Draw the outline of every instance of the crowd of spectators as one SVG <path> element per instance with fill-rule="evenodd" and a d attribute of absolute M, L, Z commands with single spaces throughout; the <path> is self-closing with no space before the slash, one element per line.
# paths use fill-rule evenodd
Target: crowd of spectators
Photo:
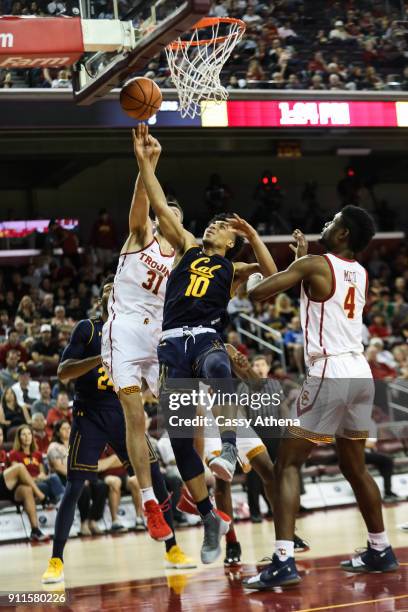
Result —
<path fill-rule="evenodd" d="M 295 90 L 300 89 L 341 91 L 370 90 L 408 91 L 408 32 L 402 22 L 405 15 L 404 3 L 394 0 L 360 1 L 330 0 L 325 5 L 325 10 L 321 11 L 321 3 L 311 0 L 213 0 L 210 15 L 220 17 L 235 17 L 243 20 L 246 25 L 246 35 L 236 48 L 222 73 L 222 81 L 228 89 L 258 88 Z M 26 86 L 39 87 L 70 87 L 70 70 L 39 70 L 3 71 L 0 75 L 0 87 Z M 53 0 L 44 2 L 27 0 L 0 0 L 0 14 L 25 15 L 79 15 L 76 0 Z M 145 69 L 145 74 L 164 87 L 173 87 L 164 53 L 159 57 L 153 59 Z M 113 19 L 113 0 L 96 0 L 90 4 L 93 18 Z M 120 15 L 124 16 L 131 7 L 127 0 L 118 2 Z M 134 20 L 135 27 L 143 26 L 142 16 Z"/>
<path fill-rule="evenodd" d="M 106 211 L 102 211 L 93 229 L 94 248 L 79 253 L 77 241 L 51 224 L 54 234 L 70 253 L 56 256 L 49 250 L 27 265 L 0 269 L 0 427 L 4 441 L 0 445 L 8 454 L 0 451 L 1 471 L 21 462 L 34 480 L 42 500 L 57 504 L 65 486 L 67 449 L 72 414 L 73 386 L 60 383 L 56 376 L 59 359 L 76 322 L 83 318 L 97 316 L 100 308 L 98 300 L 100 282 L 106 273 L 114 272 L 117 248 L 115 233 Z M 367 356 L 375 381 L 381 384 L 397 379 L 408 386 L 408 248 L 402 242 L 398 248 L 382 245 L 372 251 L 366 262 L 370 277 L 367 305 L 364 314 L 364 342 Z M 230 321 L 224 338 L 250 359 L 263 348 L 240 332 L 241 327 L 255 334 L 259 331 L 239 316 L 243 313 L 263 323 L 268 329 L 262 331 L 262 339 L 284 349 L 285 361 L 272 351 L 265 351 L 271 377 L 279 380 L 285 392 L 294 395 L 304 374 L 303 349 L 303 336 L 300 325 L 298 291 L 279 294 L 270 304 L 252 303 L 246 296 L 245 287 L 240 287 L 228 306 Z M 127 480 L 125 472 L 108 453 L 101 460 L 101 479 L 85 488 L 79 507 L 81 519 L 81 533 L 89 535 L 99 533 L 98 523 L 107 501 L 111 509 L 113 530 L 124 530 L 116 516 L 121 490 L 127 490 L 134 498 L 139 527 L 143 527 L 137 483 Z M 171 467 L 163 461 L 163 469 L 173 489 L 177 487 Z M 386 412 L 379 410 L 379 421 L 387 418 Z M 34 523 L 34 539 L 40 538 Z"/>

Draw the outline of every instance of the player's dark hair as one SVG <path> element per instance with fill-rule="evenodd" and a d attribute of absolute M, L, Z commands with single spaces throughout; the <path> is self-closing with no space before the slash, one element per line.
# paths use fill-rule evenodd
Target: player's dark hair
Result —
<path fill-rule="evenodd" d="M 235 237 L 235 241 L 234 246 L 227 250 L 225 256 L 227 259 L 232 260 L 236 257 L 241 250 L 244 244 L 244 237 L 237 235 Z M 207 226 L 209 226 L 213 223 L 217 221 L 226 221 L 233 218 L 232 213 L 219 213 L 212 218 L 208 223 Z"/>
<path fill-rule="evenodd" d="M 352 205 L 348 205 L 343 208 L 341 212 L 343 224 L 349 231 L 349 244 L 352 250 L 357 253 L 363 251 L 367 246 L 373 237 L 376 231 L 374 221 L 371 215 L 365 210 L 359 207 Z"/>
<path fill-rule="evenodd" d="M 104 288 L 107 284 L 110 284 L 114 282 L 115 275 L 113 274 L 109 274 L 102 282 L 100 287 L 99 296 L 100 297 L 102 297 Z"/>
<path fill-rule="evenodd" d="M 184 214 L 183 210 L 178 202 L 173 198 L 168 198 L 167 201 L 167 203 L 169 207 L 173 207 L 178 209 L 181 215 L 181 221 L 183 221 L 184 215 Z"/>

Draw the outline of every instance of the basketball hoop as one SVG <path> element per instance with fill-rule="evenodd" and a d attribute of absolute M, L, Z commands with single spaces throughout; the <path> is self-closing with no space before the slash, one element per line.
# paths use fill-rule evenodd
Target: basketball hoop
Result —
<path fill-rule="evenodd" d="M 193 118 L 201 112 L 200 102 L 209 101 L 222 102 L 228 98 L 228 92 L 222 85 L 220 81 L 220 73 L 222 68 L 237 44 L 242 38 L 246 28 L 245 23 L 239 19 L 229 18 L 208 17 L 202 19 L 194 25 L 189 39 L 185 40 L 178 38 L 166 47 L 166 54 L 172 79 L 179 95 L 180 105 L 180 110 L 182 117 L 189 116 Z"/>

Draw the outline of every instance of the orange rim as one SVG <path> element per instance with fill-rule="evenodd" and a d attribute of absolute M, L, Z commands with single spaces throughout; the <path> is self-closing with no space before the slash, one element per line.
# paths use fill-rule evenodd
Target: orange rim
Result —
<path fill-rule="evenodd" d="M 211 17 L 207 17 L 202 19 L 193 26 L 191 30 L 198 30 L 217 25 L 221 23 L 230 24 L 235 24 L 239 26 L 239 30 L 243 33 L 246 29 L 246 25 L 242 20 L 234 18 L 224 17 L 226 18 Z M 215 43 L 219 44 L 228 40 L 233 35 L 228 35 L 196 41 L 182 41 L 178 40 L 169 44 L 168 47 L 173 50 L 177 50 L 181 48 L 202 46 Z"/>

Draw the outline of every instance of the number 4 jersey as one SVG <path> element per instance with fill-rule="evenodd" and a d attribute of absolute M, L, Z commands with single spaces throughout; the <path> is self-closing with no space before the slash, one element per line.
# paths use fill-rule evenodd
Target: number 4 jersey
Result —
<path fill-rule="evenodd" d="M 350 353 L 363 353 L 364 348 L 362 343 L 363 309 L 365 305 L 368 286 L 368 278 L 366 270 L 356 261 L 342 258 L 329 253 L 324 256 L 330 267 L 332 275 L 332 292 L 325 301 L 317 301 L 310 298 L 302 283 L 300 306 L 302 327 L 304 332 L 305 361 L 309 367 L 317 359 Z"/>
<path fill-rule="evenodd" d="M 156 393 L 158 374 L 157 349 L 163 316 L 163 308 L 166 285 L 174 260 L 174 255 L 166 255 L 162 253 L 156 238 L 142 250 L 124 253 L 120 257 L 112 291 L 109 299 L 108 308 L 109 317 L 103 328 L 102 345 L 102 358 L 117 391 L 122 390 L 126 393 L 139 391 L 144 377 L 152 393 Z"/>

